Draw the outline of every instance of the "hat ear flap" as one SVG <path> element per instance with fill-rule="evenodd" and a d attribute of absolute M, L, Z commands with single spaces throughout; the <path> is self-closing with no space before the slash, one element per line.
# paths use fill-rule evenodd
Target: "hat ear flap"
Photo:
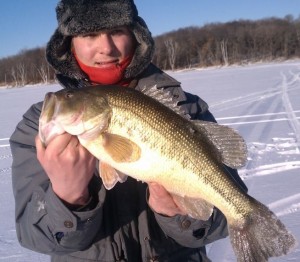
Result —
<path fill-rule="evenodd" d="M 82 79 L 87 77 L 84 72 L 81 71 L 71 50 L 71 46 L 72 38 L 71 36 L 65 36 L 57 29 L 52 36 L 46 47 L 46 58 L 49 64 L 58 72 L 67 76 L 78 79 Z"/>
<path fill-rule="evenodd" d="M 125 71 L 125 78 L 130 78 L 135 77 L 144 71 L 148 66 L 151 63 L 155 48 L 154 47 L 154 41 L 148 28 L 144 21 L 141 17 L 137 17 L 134 23 L 130 28 L 135 36 L 137 43 L 138 43 L 132 60 L 130 64 Z"/>

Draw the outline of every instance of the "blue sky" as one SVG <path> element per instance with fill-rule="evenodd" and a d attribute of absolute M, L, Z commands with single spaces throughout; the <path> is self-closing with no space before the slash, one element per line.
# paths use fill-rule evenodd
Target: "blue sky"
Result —
<path fill-rule="evenodd" d="M 201 26 L 208 23 L 215 22 L 224 22 L 241 19 L 249 19 L 254 20 L 273 16 L 282 18 L 289 14 L 293 15 L 297 19 L 300 14 L 300 0 L 175 0 L 135 0 L 140 16 L 144 18 L 150 30 L 154 36 L 180 28 L 188 26 Z M 0 58 L 16 54 L 25 49 L 29 49 L 45 45 L 57 26 L 56 22 L 55 7 L 59 0 L 1 0 L 0 29 L 1 40 L 0 43 Z"/>

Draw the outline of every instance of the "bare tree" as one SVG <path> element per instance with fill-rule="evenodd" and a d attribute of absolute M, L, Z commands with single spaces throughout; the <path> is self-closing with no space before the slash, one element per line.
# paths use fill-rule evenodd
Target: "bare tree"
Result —
<path fill-rule="evenodd" d="M 223 60 L 225 66 L 228 66 L 229 65 L 228 60 L 228 42 L 227 38 L 225 41 L 224 39 L 220 42 L 220 46 Z"/>
<path fill-rule="evenodd" d="M 48 83 L 48 80 L 50 76 L 49 75 L 49 65 L 42 64 L 40 68 L 37 68 L 37 70 L 41 78 L 43 83 L 46 84 Z"/>
<path fill-rule="evenodd" d="M 18 79 L 16 71 L 14 67 L 12 67 L 11 70 L 11 75 L 13 80 L 15 84 L 15 86 L 18 86 Z"/>
<path fill-rule="evenodd" d="M 171 38 L 168 39 L 164 41 L 166 42 L 164 42 L 167 49 L 168 57 L 168 58 L 172 71 L 174 71 L 175 67 L 176 58 L 179 45 L 178 44 L 178 43 Z"/>
<path fill-rule="evenodd" d="M 296 45 L 298 48 L 298 50 L 295 50 L 296 55 L 298 53 L 300 56 L 300 49 L 299 51 L 300 47 L 299 49 L 300 45 L 300 16 L 299 18 L 296 22 L 295 20 L 295 26 L 296 38 L 297 42 Z"/>
<path fill-rule="evenodd" d="M 26 79 L 26 74 L 25 65 L 24 63 L 20 63 L 17 67 L 18 79 L 20 80 L 20 84 L 21 86 L 25 86 L 26 82 L 27 82 Z"/>

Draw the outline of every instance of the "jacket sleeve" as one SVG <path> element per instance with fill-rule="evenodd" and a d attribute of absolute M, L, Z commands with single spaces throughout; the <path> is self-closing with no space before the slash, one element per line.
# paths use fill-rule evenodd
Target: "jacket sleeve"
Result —
<path fill-rule="evenodd" d="M 228 236 L 227 222 L 225 216 L 215 207 L 212 216 L 206 221 L 197 220 L 186 216 L 177 215 L 173 217 L 166 217 L 156 213 L 155 214 L 156 219 L 163 231 L 181 245 L 193 248 L 204 246 L 214 241 Z M 201 120 L 205 121 L 216 122 L 214 117 L 208 109 L 208 105 L 199 97 L 182 91 L 181 87 L 179 85 L 168 89 L 169 91 L 179 98 L 179 105 L 190 115 L 192 120 Z M 247 192 L 247 188 L 239 176 L 237 171 L 226 166 L 225 167 L 226 169 L 239 186 Z"/>
<path fill-rule="evenodd" d="M 47 254 L 63 254 L 84 249 L 91 243 L 101 224 L 102 214 L 102 206 L 105 196 L 105 191 L 99 184 L 99 188 L 93 188 L 96 201 L 95 208 L 89 211 L 75 212 L 70 211 L 60 200 L 55 194 L 52 189 L 51 184 L 47 176 L 36 157 L 35 138 L 38 132 L 38 120 L 41 108 L 41 103 L 32 106 L 24 115 L 23 118 L 16 128 L 10 139 L 11 150 L 13 158 L 12 169 L 12 182 L 15 201 L 15 215 L 17 236 L 21 245 L 35 251 Z"/>

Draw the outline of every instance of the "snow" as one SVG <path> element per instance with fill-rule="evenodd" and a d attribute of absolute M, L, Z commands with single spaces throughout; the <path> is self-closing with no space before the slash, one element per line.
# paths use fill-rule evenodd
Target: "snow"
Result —
<path fill-rule="evenodd" d="M 181 82 L 184 89 L 189 92 L 197 94 L 209 104 L 211 111 L 217 119 L 219 123 L 233 127 L 244 137 L 248 147 L 248 163 L 238 171 L 249 189 L 249 194 L 269 206 L 281 219 L 300 242 L 300 113 L 300 60 L 271 63 L 264 63 L 252 65 L 169 72 L 172 76 Z M 14 221 L 14 203 L 11 185 L 11 165 L 12 159 L 8 139 L 25 110 L 33 103 L 42 100 L 46 92 L 59 90 L 59 85 L 41 85 L 39 86 L 28 86 L 24 88 L 0 89 L 0 222 L 0 262 L 5 261 L 27 262 L 36 261 L 50 261 L 49 257 L 20 247 L 16 237 Z M 228 238 L 224 240 L 219 240 L 208 246 L 208 256 L 215 262 L 231 262 L 236 261 Z M 273 258 L 269 261 L 300 261 L 300 248 L 298 245 L 289 255 L 278 258 Z"/>

